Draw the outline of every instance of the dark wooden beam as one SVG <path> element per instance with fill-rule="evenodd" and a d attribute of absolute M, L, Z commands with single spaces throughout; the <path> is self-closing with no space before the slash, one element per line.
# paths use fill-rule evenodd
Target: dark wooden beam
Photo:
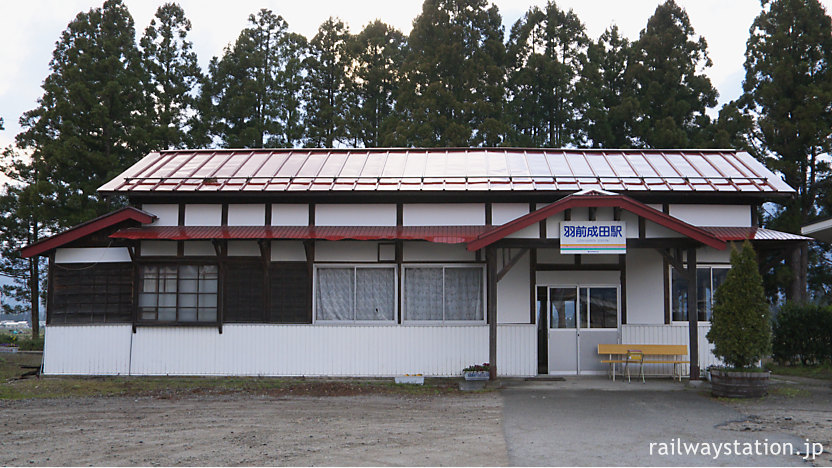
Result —
<path fill-rule="evenodd" d="M 530 296 L 530 324 L 536 323 L 537 292 L 536 277 L 537 253 L 537 248 L 530 248 L 530 262 L 529 274 Z"/>
<path fill-rule="evenodd" d="M 184 203 L 179 203 L 178 206 L 178 225 L 180 226 L 184 226 L 185 224 L 185 216 L 186 204 Z"/>
<path fill-rule="evenodd" d="M 606 264 L 588 264 L 584 263 L 580 264 L 564 264 L 542 263 L 536 263 L 536 271 L 620 271 L 622 267 L 620 263 Z"/>
<path fill-rule="evenodd" d="M 646 239 L 646 219 L 640 216 L 638 218 L 638 238 L 641 239 Z"/>
<path fill-rule="evenodd" d="M 686 274 L 686 269 L 682 260 L 678 252 L 675 257 L 670 253 L 669 249 L 655 249 L 664 258 L 666 262 L 679 272 L 682 274 Z"/>
<path fill-rule="evenodd" d="M 528 248 L 524 248 L 517 254 L 509 259 L 508 263 L 505 263 L 502 268 L 497 274 L 496 281 L 499 282 L 516 264 L 529 249 Z"/>
<path fill-rule="evenodd" d="M 492 204 L 491 202 L 487 202 L 486 204 L 485 202 L 485 223 L 488 227 L 493 225 Z"/>
<path fill-rule="evenodd" d="M 692 248 L 687 250 L 687 265 L 688 269 L 687 274 L 688 287 L 687 306 L 688 311 L 689 333 L 690 371 L 690 381 L 699 380 L 699 361 L 698 338 L 698 322 L 697 299 L 697 264 L 696 249 Z"/>
<path fill-rule="evenodd" d="M 489 327 L 489 353 L 490 375 L 491 381 L 496 380 L 497 374 L 497 283 L 496 278 L 497 274 L 496 267 L 496 248 L 492 245 L 486 248 L 487 280 L 487 299 L 486 303 L 487 311 L 487 319 Z"/>
<path fill-rule="evenodd" d="M 588 220 L 591 221 L 595 221 L 597 216 L 597 208 L 595 207 L 589 207 L 588 210 Z"/>
<path fill-rule="evenodd" d="M 228 224 L 229 203 L 223 203 L 221 206 L 221 226 L 227 226 Z"/>
<path fill-rule="evenodd" d="M 619 257 L 620 279 L 620 296 L 621 324 L 627 324 L 627 290 L 626 286 L 627 282 L 626 267 L 626 255 L 622 253 Z"/>
<path fill-rule="evenodd" d="M 695 240 L 683 237 L 677 238 L 653 238 L 643 239 L 631 238 L 627 239 L 627 249 L 654 248 L 658 249 L 675 248 L 684 248 L 699 247 L 703 245 Z M 560 241 L 556 238 L 538 239 L 530 238 L 504 238 L 492 244 L 500 248 L 560 248 Z"/>

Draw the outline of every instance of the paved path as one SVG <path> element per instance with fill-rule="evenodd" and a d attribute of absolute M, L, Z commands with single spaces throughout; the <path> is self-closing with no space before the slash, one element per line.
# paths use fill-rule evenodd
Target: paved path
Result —
<path fill-rule="evenodd" d="M 727 443 L 733 445 L 735 440 L 741 444 L 759 442 L 761 451 L 765 442 L 791 442 L 796 450 L 803 450 L 803 440 L 787 435 L 746 430 L 742 414 L 709 398 L 699 391 L 672 384 L 651 385 L 616 383 L 614 387 L 602 381 L 580 383 L 578 389 L 573 382 L 521 385 L 503 390 L 504 404 L 504 428 L 510 464 L 524 466 L 552 465 L 557 466 L 683 465 L 702 466 L 750 465 L 761 466 L 798 466 L 807 464 L 798 456 L 728 456 L 723 453 L 717 457 L 698 455 L 660 455 L 661 443 L 672 444 L 677 439 L 683 442 Z M 652 456 L 650 452 L 650 442 L 655 443 Z"/>

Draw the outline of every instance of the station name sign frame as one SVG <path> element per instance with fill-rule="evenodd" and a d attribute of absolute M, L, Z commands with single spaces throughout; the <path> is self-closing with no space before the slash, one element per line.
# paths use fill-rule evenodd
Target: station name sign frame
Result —
<path fill-rule="evenodd" d="M 622 221 L 562 221 L 560 225 L 560 254 L 626 254 L 626 223 Z"/>

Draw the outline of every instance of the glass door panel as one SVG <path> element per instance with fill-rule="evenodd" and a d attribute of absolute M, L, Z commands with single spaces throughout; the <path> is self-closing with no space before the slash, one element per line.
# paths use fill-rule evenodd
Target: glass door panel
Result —
<path fill-rule="evenodd" d="M 575 329 L 577 323 L 576 292 L 576 288 L 550 288 L 550 327 L 560 329 Z"/>
<path fill-rule="evenodd" d="M 575 374 L 578 368 L 577 343 L 578 305 L 577 287 L 549 287 L 549 315 L 548 346 L 548 372 L 555 374 Z"/>

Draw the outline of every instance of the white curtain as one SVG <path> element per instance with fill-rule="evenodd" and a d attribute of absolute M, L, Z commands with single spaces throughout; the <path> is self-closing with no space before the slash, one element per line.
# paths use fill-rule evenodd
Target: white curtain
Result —
<path fill-rule="evenodd" d="M 353 268 L 319 268 L 317 272 L 316 311 L 318 320 L 353 320 L 354 278 L 355 273 Z"/>
<path fill-rule="evenodd" d="M 483 316 L 483 280 L 482 268 L 445 268 L 444 296 L 445 316 L 445 321 L 476 320 L 481 320 Z"/>
<path fill-rule="evenodd" d="M 357 268 L 356 273 L 356 320 L 394 320 L 395 302 L 395 277 L 394 270 L 389 268 Z"/>
<path fill-rule="evenodd" d="M 406 320 L 432 320 L 441 321 L 443 317 L 443 268 L 406 268 L 405 273 L 404 296 L 406 316 Z"/>

